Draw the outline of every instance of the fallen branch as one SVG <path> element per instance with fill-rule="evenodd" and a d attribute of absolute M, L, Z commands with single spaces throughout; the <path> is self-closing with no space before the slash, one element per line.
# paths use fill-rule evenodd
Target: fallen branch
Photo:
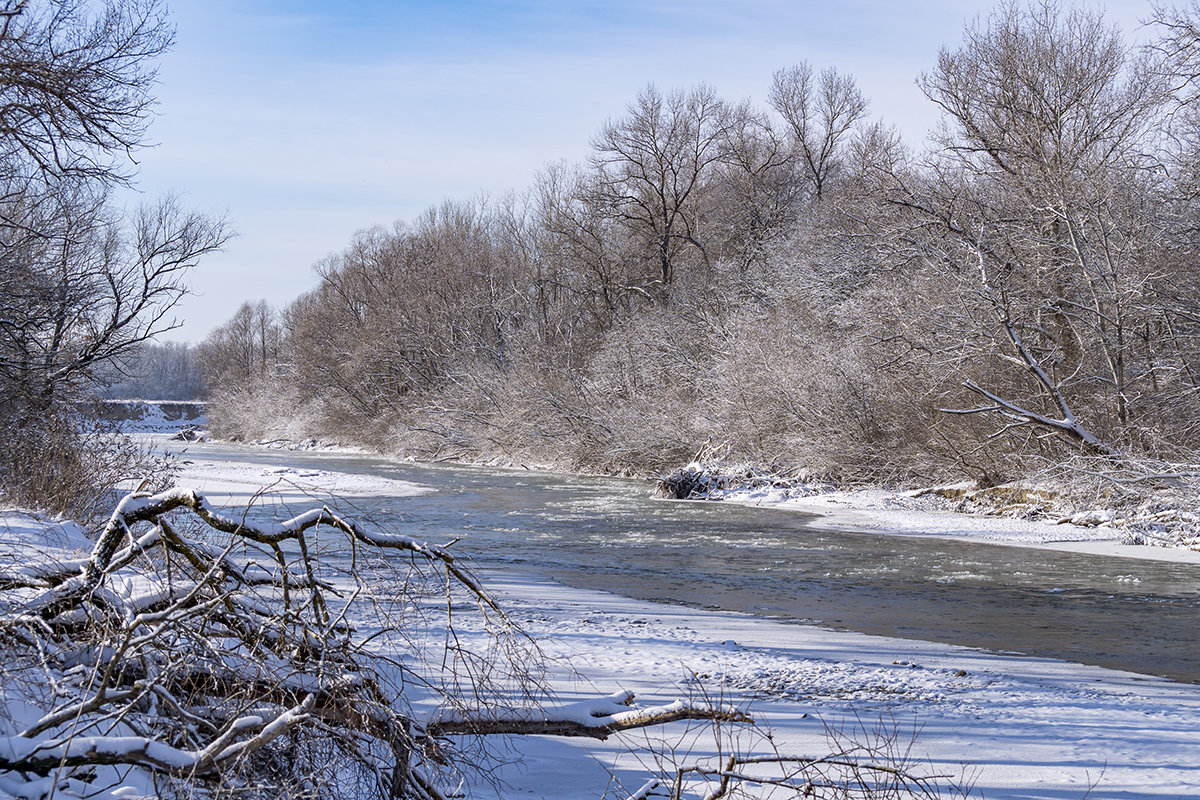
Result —
<path fill-rule="evenodd" d="M 29 674 L 6 673 L 6 682 L 49 680 L 56 705 L 0 741 L 0 783 L 40 780 L 91 781 L 97 769 L 119 768 L 105 777 L 118 787 L 130 767 L 179 782 L 179 793 L 194 792 L 198 782 L 217 792 L 290 762 L 307 772 L 316 757 L 337 762 L 330 775 L 358 774 L 385 797 L 441 798 L 437 785 L 444 770 L 455 768 L 444 737 L 508 734 L 608 737 L 614 733 L 685 720 L 751 724 L 752 718 L 734 709 L 683 702 L 637 708 L 629 691 L 565 706 L 533 702 L 542 695 L 529 675 L 538 651 L 447 549 L 400 535 L 373 532 L 323 506 L 275 523 L 220 513 L 198 491 L 174 489 L 153 495 L 131 494 L 122 499 L 100 532 L 88 558 L 4 568 L 0 589 L 0 642 L 31 666 Z M 378 585 L 398 585 L 397 618 L 375 599 L 370 614 L 350 613 L 368 589 L 358 555 L 345 559 L 327 549 L 333 540 L 372 550 L 396 550 L 413 556 Z M 454 636 L 451 594 L 472 597 L 493 643 L 507 636 L 499 648 L 472 652 Z M 422 615 L 440 607 L 446 632 L 421 645 L 429 623 Z M 443 709 L 422 725 L 409 706 L 417 696 Z M 206 537 L 185 532 L 179 515 L 210 531 Z M 518 708 L 490 699 L 514 695 L 530 700 Z M 355 625 L 366 618 L 371 626 L 360 635 Z"/>
<path fill-rule="evenodd" d="M 679 699 L 669 704 L 640 708 L 633 708 L 634 692 L 622 691 L 606 697 L 563 706 L 513 710 L 502 714 L 484 714 L 441 717 L 424 725 L 426 733 L 435 737 L 459 734 L 502 734 L 588 737 L 603 740 L 615 733 L 686 720 L 698 720 L 727 723 L 754 724 L 753 718 L 736 709 L 694 705 Z"/>
<path fill-rule="evenodd" d="M 290 730 L 308 721 L 313 698 L 310 694 L 299 706 L 285 710 L 266 722 L 258 715 L 237 719 L 201 751 L 185 751 L 152 738 L 133 736 L 77 736 L 43 739 L 18 736 L 0 737 L 0 770 L 48 775 L 63 768 L 90 767 L 101 765 L 142 765 L 161 773 L 179 776 L 202 776 L 217 772 L 234 760 L 246 757 Z"/>

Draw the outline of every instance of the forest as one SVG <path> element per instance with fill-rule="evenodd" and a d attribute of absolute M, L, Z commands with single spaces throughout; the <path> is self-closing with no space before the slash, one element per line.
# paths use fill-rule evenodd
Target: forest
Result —
<path fill-rule="evenodd" d="M 448 201 L 394 227 L 364 229 L 342 250 L 316 264 L 317 285 L 281 310 L 249 302 L 198 348 L 217 435 L 240 440 L 313 437 L 427 458 L 534 464 L 618 474 L 660 474 L 706 454 L 786 475 L 897 485 L 969 480 L 983 487 L 1019 480 L 1120 475 L 1121 486 L 1152 476 L 1185 481 L 1200 449 L 1200 204 L 1200 31 L 1198 10 L 1159 11 L 1147 43 L 1132 44 L 1097 11 L 1049 3 L 1004 4 L 965 28 L 961 42 L 936 53 L 917 83 L 941 119 L 922 147 L 872 114 L 852 75 L 802 62 L 774 72 L 764 106 L 723 98 L 710 86 L 670 89 L 649 85 L 594 135 L 586 163 L 550 163 L 527 189 L 503 197 Z"/>

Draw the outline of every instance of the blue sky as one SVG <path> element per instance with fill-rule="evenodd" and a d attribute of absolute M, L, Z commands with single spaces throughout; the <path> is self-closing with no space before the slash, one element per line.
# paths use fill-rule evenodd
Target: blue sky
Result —
<path fill-rule="evenodd" d="M 313 263 L 343 248 L 357 229 L 414 217 L 433 203 L 526 189 L 539 169 L 551 161 L 586 159 L 590 139 L 607 119 L 619 117 L 639 89 L 652 82 L 666 91 L 708 82 L 726 99 L 763 101 L 774 70 L 803 61 L 853 74 L 871 102 L 871 113 L 899 126 L 909 140 L 918 143 L 935 121 L 934 111 L 913 84 L 917 74 L 933 65 L 940 47 L 957 43 L 964 24 L 992 6 L 983 0 L 846 0 L 588 0 L 455 0 L 435 1 L 178 0 L 169 4 L 178 42 L 161 63 L 158 116 L 150 133 L 159 146 L 141 154 L 141 189 L 150 197 L 173 190 L 190 206 L 225 214 L 238 234 L 221 254 L 206 259 L 192 275 L 193 294 L 178 307 L 179 329 L 166 338 L 199 341 L 247 300 L 264 299 L 279 307 L 314 285 Z M 1106 4 L 1110 20 L 1130 32 L 1150 12 L 1149 2 L 1121 0 Z"/>

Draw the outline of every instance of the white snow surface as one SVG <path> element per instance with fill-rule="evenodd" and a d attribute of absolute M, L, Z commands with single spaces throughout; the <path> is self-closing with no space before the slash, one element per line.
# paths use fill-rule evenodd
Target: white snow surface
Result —
<path fill-rule="evenodd" d="M 282 502 L 302 504 L 306 501 L 318 505 L 328 502 L 335 508 L 339 498 L 368 497 L 405 497 L 428 493 L 431 489 L 411 482 L 378 476 L 282 466 L 276 464 L 247 462 L 232 463 L 212 461 L 185 451 L 178 463 L 179 472 L 175 480 L 176 485 L 198 490 L 217 506 L 243 506 L 259 495 L 267 495 Z"/>
<path fill-rule="evenodd" d="M 1120 800 L 1200 797 L 1200 686 L 1054 660 L 995 654 L 964 647 L 867 635 L 632 600 L 601 592 L 568 588 L 531 574 L 489 573 L 483 580 L 551 658 L 551 683 L 562 703 L 583 703 L 630 689 L 641 706 L 667 704 L 696 687 L 695 676 L 724 703 L 747 707 L 783 753 L 813 755 L 826 753 L 825 726 L 887 725 L 916 736 L 915 752 L 928 757 L 937 773 L 966 773 L 979 795 L 996 800 Z M 578 799 L 599 797 L 618 783 L 631 794 L 651 776 L 636 751 L 650 738 L 672 741 L 687 728 L 682 724 L 606 740 L 513 737 L 503 751 L 508 760 L 493 773 L 499 784 L 480 780 L 469 796 Z M 966 535 L 983 540 L 1044 546 L 1067 527 L 924 511 L 882 495 L 845 493 L 786 501 L 748 497 L 739 500 L 822 513 L 830 526 L 943 536 Z M 241 504 L 268 484 L 298 502 L 326 489 L 345 494 L 419 492 L 415 485 L 334 473 L 278 472 L 279 468 L 248 462 L 236 465 L 195 460 L 187 464 L 180 484 L 208 492 L 216 504 Z M 64 560 L 81 559 L 90 545 L 77 526 L 42 519 L 17 511 L 0 511 L 0 566 L 16 570 L 34 554 Z M 1118 554 L 1189 559 L 1187 551 L 1124 547 Z M 0 684 L 0 699 L 19 717 L 22 699 L 6 695 Z M 693 758 L 712 749 L 707 738 L 691 741 Z M 468 638 L 486 634 L 468 627 L 458 632 Z"/>
<path fill-rule="evenodd" d="M 1102 526 L 1085 526 L 1040 519 L 1026 519 L 1005 516 L 958 513 L 940 508 L 926 499 L 881 489 L 823 491 L 798 496 L 773 487 L 733 489 L 722 493 L 720 501 L 814 514 L 821 517 L 820 525 L 828 529 L 875 532 L 891 535 L 925 536 L 971 540 L 996 544 L 1046 548 L 1134 558 L 1200 563 L 1200 552 L 1183 549 L 1121 544 L 1118 530 Z"/>
<path fill-rule="evenodd" d="M 1087 796 L 1092 800 L 1147 798 L 1192 798 L 1200 796 L 1200 728 L 1193 723 L 1200 708 L 1200 687 L 1061 661 L 999 655 L 963 647 L 866 635 L 630 600 L 606 593 L 566 588 L 534 576 L 490 574 L 484 581 L 559 664 L 556 683 L 565 701 L 622 688 L 636 692 L 640 704 L 664 703 L 686 691 L 695 673 L 726 703 L 745 705 L 783 753 L 817 755 L 828 752 L 824 727 L 895 726 L 903 738 L 916 732 L 915 753 L 928 757 L 935 773 L 966 775 L 978 795 L 995 800 L 1063 800 Z M 524 739 L 514 745 L 525 758 L 500 773 L 511 785 L 498 791 L 479 787 L 487 797 L 595 798 L 608 783 L 607 765 L 616 763 L 615 775 L 631 794 L 647 776 L 635 754 L 626 751 L 644 739 L 631 736 L 604 742 Z M 669 740 L 678 727 L 650 733 Z"/>

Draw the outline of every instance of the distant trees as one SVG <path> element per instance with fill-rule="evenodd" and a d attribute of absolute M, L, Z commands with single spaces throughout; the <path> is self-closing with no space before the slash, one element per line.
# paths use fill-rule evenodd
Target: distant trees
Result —
<path fill-rule="evenodd" d="M 815 77 L 810 65 L 802 63 L 775 73 L 768 97 L 771 105 L 783 119 L 789 132 L 792 156 L 800 183 L 808 188 L 813 199 L 820 200 L 830 182 L 842 168 L 847 143 L 852 137 L 856 126 L 866 118 L 867 103 L 852 77 L 840 74 L 836 69 L 828 68 Z"/>
<path fill-rule="evenodd" d="M 199 359 L 214 387 L 244 386 L 273 374 L 279 357 L 279 331 L 274 310 L 263 300 L 254 304 L 244 303 L 231 319 L 210 334 L 200 350 Z"/>
<path fill-rule="evenodd" d="M 641 288 L 664 295 L 675 277 L 683 252 L 692 251 L 704 259 L 706 253 L 699 221 L 705 185 L 703 178 L 721 156 L 720 143 L 725 132 L 725 107 L 709 86 L 665 95 L 650 85 L 632 103 L 626 117 L 605 126 L 594 142 L 592 162 L 595 176 L 595 202 L 603 211 L 625 224 L 632 235 L 646 243 L 642 251 L 648 262 Z"/>
<path fill-rule="evenodd" d="M 196 347 L 190 344 L 167 341 L 162 343 L 147 343 L 137 348 L 130 354 L 100 371 L 97 376 L 102 397 L 112 399 L 138 399 L 184 401 L 203 399 L 205 388 Z"/>
<path fill-rule="evenodd" d="M 320 285 L 282 313 L 278 375 L 311 417 L 313 431 L 334 429 L 425 454 L 528 458 L 612 471 L 659 469 L 717 442 L 726 444 L 732 457 L 852 478 L 927 480 L 964 475 L 990 482 L 1029 472 L 1031 456 L 1050 464 L 1082 455 L 1126 464 L 1147 458 L 1195 460 L 1200 443 L 1200 307 L 1196 305 L 1200 114 L 1196 114 L 1197 10 L 1160 15 L 1162 39 L 1151 48 L 1132 48 L 1096 12 L 1007 2 L 966 30 L 961 45 L 945 49 L 919 84 L 944 117 L 930 148 L 915 152 L 886 124 L 868 119 L 866 100 L 850 76 L 802 63 L 775 72 L 765 108 L 722 100 L 709 86 L 667 93 L 650 86 L 597 134 L 587 163 L 547 167 L 529 194 L 497 203 L 450 204 L 396 229 L 371 231 L 319 266 Z"/>

